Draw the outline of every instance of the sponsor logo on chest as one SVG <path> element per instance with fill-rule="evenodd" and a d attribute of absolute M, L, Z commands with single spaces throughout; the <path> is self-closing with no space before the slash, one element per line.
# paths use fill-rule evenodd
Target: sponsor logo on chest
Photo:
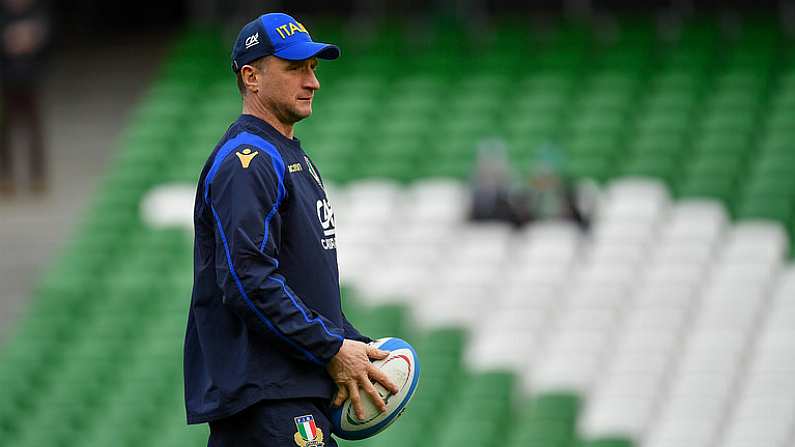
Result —
<path fill-rule="evenodd" d="M 336 249 L 336 226 L 333 208 L 327 197 L 323 197 L 315 202 L 315 212 L 319 222 L 323 236 L 319 241 L 324 250 L 332 250 Z M 317 184 L 325 193 L 324 186 L 318 174 L 309 158 L 304 156 L 306 169 Z M 290 174 L 304 172 L 304 165 L 299 162 L 292 163 L 287 166 L 287 170 Z"/>
<path fill-rule="evenodd" d="M 323 248 L 327 250 L 336 249 L 336 241 L 335 237 L 336 233 L 334 212 L 332 207 L 327 198 L 325 198 L 316 202 L 316 211 L 324 236 L 320 241 Z"/>

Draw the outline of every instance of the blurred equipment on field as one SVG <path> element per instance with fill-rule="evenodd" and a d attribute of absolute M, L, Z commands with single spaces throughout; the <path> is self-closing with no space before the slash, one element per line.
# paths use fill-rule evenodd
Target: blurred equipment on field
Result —
<path fill-rule="evenodd" d="M 587 230 L 589 226 L 589 221 L 580 208 L 580 202 L 578 198 L 578 190 L 572 179 L 564 175 L 562 153 L 547 145 L 534 162 L 531 168 L 527 189 L 523 191 L 524 197 L 519 203 L 524 208 L 528 221 L 547 220 L 570 220 L 576 222 L 581 229 Z"/>
<path fill-rule="evenodd" d="M 3 0 L 0 21 L 0 88 L 2 92 L 2 110 L 0 114 L 0 194 L 11 194 L 14 190 L 13 144 L 12 131 L 15 127 L 26 131 L 32 189 L 36 192 L 42 193 L 47 189 L 46 172 L 46 160 L 43 130 L 39 102 L 40 80 L 45 67 L 44 58 L 50 34 L 49 24 L 44 3 L 34 0 Z"/>
<path fill-rule="evenodd" d="M 583 230 L 588 230 L 590 221 L 589 215 L 584 210 L 592 208 L 586 205 L 594 201 L 596 191 L 592 188 L 580 187 L 565 173 L 563 163 L 563 154 L 551 145 L 545 145 L 533 161 L 526 179 L 518 184 L 514 184 L 514 178 L 519 177 L 508 160 L 505 142 L 498 138 L 489 138 L 479 142 L 472 184 L 472 193 L 470 215 L 471 221 L 501 221 L 510 223 L 518 227 L 534 221 L 556 220 L 561 221 L 573 221 Z"/>
<path fill-rule="evenodd" d="M 516 225 L 523 223 L 522 217 L 518 214 L 512 189 L 512 174 L 506 152 L 505 144 L 502 140 L 494 138 L 481 141 L 478 146 L 472 188 L 472 205 L 470 213 L 472 221 L 487 221 L 491 220 L 511 222 Z"/>

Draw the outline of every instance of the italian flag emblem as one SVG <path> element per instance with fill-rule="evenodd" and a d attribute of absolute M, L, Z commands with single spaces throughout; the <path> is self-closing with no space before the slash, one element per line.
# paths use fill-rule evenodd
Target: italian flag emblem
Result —
<path fill-rule="evenodd" d="M 314 417 L 311 415 L 306 415 L 294 418 L 298 433 L 304 441 L 316 441 L 318 437 L 318 429 L 315 423 Z"/>

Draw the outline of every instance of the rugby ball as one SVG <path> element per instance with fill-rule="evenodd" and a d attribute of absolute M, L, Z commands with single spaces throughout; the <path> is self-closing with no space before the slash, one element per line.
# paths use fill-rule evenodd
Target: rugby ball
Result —
<path fill-rule="evenodd" d="M 384 400 L 387 408 L 385 412 L 379 412 L 369 397 L 364 391 L 360 392 L 365 414 L 364 419 L 358 419 L 349 398 L 340 406 L 332 410 L 331 419 L 334 434 L 340 438 L 350 440 L 358 440 L 368 438 L 384 430 L 396 420 L 402 414 L 415 392 L 419 380 L 420 368 L 419 360 L 413 347 L 405 341 L 399 338 L 388 337 L 375 340 L 372 344 L 383 351 L 389 351 L 389 355 L 385 359 L 372 361 L 373 365 L 385 372 L 392 382 L 398 386 L 399 392 L 393 395 L 378 383 L 373 384 Z"/>

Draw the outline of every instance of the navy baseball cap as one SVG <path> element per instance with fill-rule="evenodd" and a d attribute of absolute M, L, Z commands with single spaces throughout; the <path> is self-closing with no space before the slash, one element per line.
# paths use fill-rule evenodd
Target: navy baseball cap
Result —
<path fill-rule="evenodd" d="M 269 13 L 261 16 L 245 25 L 241 30 L 234 44 L 232 51 L 232 70 L 237 73 L 243 66 L 255 60 L 266 56 L 273 55 L 286 60 L 304 60 L 313 57 L 332 60 L 338 58 L 340 54 L 339 48 L 332 44 L 317 42 L 312 41 L 308 31 L 302 24 L 289 15 L 281 13 Z"/>

